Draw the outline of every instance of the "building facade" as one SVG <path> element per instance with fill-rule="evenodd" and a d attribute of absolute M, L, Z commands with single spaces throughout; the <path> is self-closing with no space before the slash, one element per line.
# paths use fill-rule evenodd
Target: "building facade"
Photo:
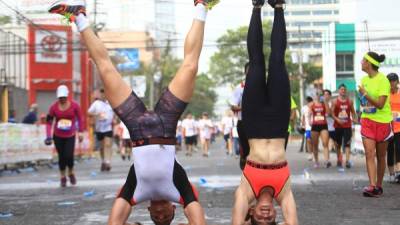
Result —
<path fill-rule="evenodd" d="M 301 50 L 306 57 L 308 56 L 321 55 L 322 51 L 322 46 L 321 41 L 323 32 L 330 24 L 339 22 L 340 16 L 340 4 L 339 0 L 286 0 L 287 4 L 285 10 L 285 15 L 287 27 L 289 47 L 290 51 L 295 52 Z M 273 20 L 274 11 L 268 7 L 264 7 L 264 11 L 263 13 L 264 19 Z"/>

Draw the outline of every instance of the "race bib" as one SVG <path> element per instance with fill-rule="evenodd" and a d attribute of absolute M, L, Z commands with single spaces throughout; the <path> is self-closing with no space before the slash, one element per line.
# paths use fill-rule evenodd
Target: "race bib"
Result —
<path fill-rule="evenodd" d="M 369 114 L 373 114 L 377 112 L 377 111 L 376 107 L 372 106 L 364 106 L 363 109 L 363 113 Z"/>
<path fill-rule="evenodd" d="M 377 111 L 376 107 L 371 104 L 367 101 L 365 105 L 361 108 L 363 108 L 363 113 L 369 114 L 373 114 L 377 112 Z"/>
<path fill-rule="evenodd" d="M 348 115 L 346 111 L 342 111 L 338 114 L 338 118 L 342 121 L 347 121 L 349 117 L 348 116 Z"/>
<path fill-rule="evenodd" d="M 68 131 L 71 130 L 72 126 L 72 121 L 67 119 L 62 119 L 58 121 L 57 124 L 57 128 L 64 131 Z"/>
<path fill-rule="evenodd" d="M 324 121 L 325 119 L 325 117 L 319 113 L 314 117 L 314 121 Z"/>

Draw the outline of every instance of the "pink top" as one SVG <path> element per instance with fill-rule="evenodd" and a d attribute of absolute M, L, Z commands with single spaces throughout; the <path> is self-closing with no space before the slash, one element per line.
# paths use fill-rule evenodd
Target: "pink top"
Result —
<path fill-rule="evenodd" d="M 48 119 L 46 129 L 47 133 L 47 137 L 51 137 L 51 134 L 53 121 L 54 117 L 56 120 L 54 124 L 54 136 L 61 137 L 71 137 L 75 135 L 76 129 L 76 123 L 78 122 L 79 127 L 79 131 L 82 132 L 83 130 L 82 116 L 81 111 L 79 105 L 75 102 L 71 100 L 71 104 L 68 109 L 63 111 L 59 109 L 58 102 L 53 103 L 50 108 L 48 113 L 50 119 Z"/>

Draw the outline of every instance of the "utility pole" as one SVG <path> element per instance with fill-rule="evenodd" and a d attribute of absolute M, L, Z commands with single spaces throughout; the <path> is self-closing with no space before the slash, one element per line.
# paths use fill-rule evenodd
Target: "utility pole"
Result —
<path fill-rule="evenodd" d="M 94 25 L 96 28 L 97 22 L 97 4 L 98 4 L 97 0 L 94 0 L 94 13 L 93 11 L 94 18 L 93 19 Z M 97 30 L 96 31 L 97 33 Z"/>
<path fill-rule="evenodd" d="M 301 32 L 301 28 L 302 27 L 298 26 L 299 40 L 298 61 L 299 65 L 298 69 L 299 77 L 299 82 L 300 106 L 302 107 L 304 104 L 304 84 L 303 67 L 303 60 L 302 43 Z"/>

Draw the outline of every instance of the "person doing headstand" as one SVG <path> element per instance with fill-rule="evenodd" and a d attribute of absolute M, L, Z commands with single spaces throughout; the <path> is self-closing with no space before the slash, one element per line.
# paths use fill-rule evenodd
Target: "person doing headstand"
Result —
<path fill-rule="evenodd" d="M 107 49 L 90 27 L 86 15 L 85 0 L 66 0 L 54 2 L 49 12 L 68 16 L 77 26 L 92 58 L 96 64 L 104 87 L 106 97 L 116 113 L 128 129 L 134 146 L 133 153 L 133 162 L 126 181 L 119 193 L 112 208 L 108 224 L 126 225 L 133 206 L 146 201 L 150 201 L 149 211 L 151 218 L 156 225 L 165 225 L 170 224 L 174 217 L 175 206 L 171 202 L 183 204 L 185 214 L 190 225 L 205 224 L 205 217 L 203 209 L 199 203 L 195 190 L 189 181 L 185 171 L 175 158 L 176 129 L 177 123 L 193 94 L 200 55 L 203 46 L 204 32 L 207 11 L 217 4 L 219 0 L 194 0 L 194 20 L 185 41 L 183 63 L 167 88 L 162 94 L 153 111 L 148 110 L 136 94 L 123 80 L 121 76 L 113 65 L 107 53 Z"/>
<path fill-rule="evenodd" d="M 248 33 L 247 43 L 250 63 L 249 72 L 246 78 L 242 103 L 242 112 L 244 128 L 250 144 L 250 152 L 245 166 L 240 184 L 236 191 L 233 212 L 232 225 L 241 225 L 245 223 L 247 216 L 252 224 L 275 224 L 276 212 L 273 205 L 274 198 L 282 208 L 284 220 L 284 224 L 293 225 L 298 225 L 296 205 L 291 189 L 290 180 L 290 172 L 285 155 L 285 143 L 290 115 L 290 86 L 285 64 L 285 52 L 287 44 L 287 36 L 283 8 L 284 0 L 267 0 L 274 9 L 275 13 L 271 37 L 271 51 L 268 68 L 268 76 L 266 80 L 266 67 L 263 49 L 263 35 L 261 17 L 261 9 L 265 0 L 252 0 L 254 6 Z M 255 207 L 251 206 L 255 201 Z"/>

